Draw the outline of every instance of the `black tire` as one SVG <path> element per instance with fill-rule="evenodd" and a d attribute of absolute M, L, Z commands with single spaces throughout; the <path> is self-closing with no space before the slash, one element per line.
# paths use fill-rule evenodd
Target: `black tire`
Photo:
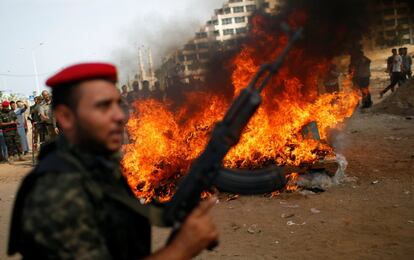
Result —
<path fill-rule="evenodd" d="M 271 167 L 266 169 L 254 170 L 255 171 L 249 170 L 221 169 L 218 174 L 215 181 L 215 186 L 221 191 L 240 194 L 246 195 L 263 194 L 272 192 L 278 190 L 282 189 L 286 184 L 286 180 L 283 168 L 279 167 Z"/>

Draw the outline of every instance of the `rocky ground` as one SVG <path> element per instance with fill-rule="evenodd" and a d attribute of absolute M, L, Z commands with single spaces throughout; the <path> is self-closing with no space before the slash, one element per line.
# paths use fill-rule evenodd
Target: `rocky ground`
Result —
<path fill-rule="evenodd" d="M 204 253 L 197 259 L 414 259 L 414 115 L 391 115 L 378 113 L 373 110 L 359 111 L 349 120 L 341 138 L 340 150 L 346 157 L 348 161 L 347 175 L 354 178 L 319 194 L 284 193 L 274 198 L 259 196 L 248 196 L 226 201 L 227 194 L 220 195 L 220 201 L 213 211 L 214 216 L 221 233 L 220 244 L 214 251 Z M 27 161 L 13 164 L 0 164 L 0 259 L 8 259 L 5 253 L 11 209 L 17 187 L 21 179 L 31 168 L 30 156 Z M 164 245 L 169 230 L 154 228 L 154 249 Z M 374 101 L 378 103 L 377 96 L 382 85 L 377 85 L 373 90 Z"/>

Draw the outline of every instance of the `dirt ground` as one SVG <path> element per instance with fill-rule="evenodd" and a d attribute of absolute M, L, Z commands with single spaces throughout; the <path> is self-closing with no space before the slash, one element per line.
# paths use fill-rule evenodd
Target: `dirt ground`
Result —
<path fill-rule="evenodd" d="M 414 118 L 389 115 L 357 112 L 349 121 L 342 140 L 343 151 L 348 161 L 347 175 L 357 177 L 357 182 L 347 182 L 322 193 L 305 196 L 297 193 L 283 194 L 275 198 L 268 198 L 261 196 L 243 197 L 227 202 L 224 194 L 214 210 L 214 217 L 221 231 L 220 246 L 212 252 L 204 252 L 198 259 L 378 259 L 414 259 Z M 10 214 L 15 192 L 21 179 L 30 169 L 30 160 L 16 165 L 0 164 L 0 259 L 7 259 L 5 252 Z M 155 228 L 154 233 L 154 248 L 160 247 L 164 242 L 169 230 Z"/>

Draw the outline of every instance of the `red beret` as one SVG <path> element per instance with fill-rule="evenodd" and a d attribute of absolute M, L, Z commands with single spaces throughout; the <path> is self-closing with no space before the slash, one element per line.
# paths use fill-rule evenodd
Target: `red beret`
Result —
<path fill-rule="evenodd" d="M 2 102 L 2 107 L 8 107 L 10 105 L 9 101 L 6 100 Z"/>
<path fill-rule="evenodd" d="M 46 85 L 52 88 L 57 86 L 75 82 L 94 79 L 106 79 L 115 82 L 117 81 L 117 74 L 116 67 L 113 65 L 105 63 L 82 63 L 67 67 L 48 79 L 46 82 Z"/>

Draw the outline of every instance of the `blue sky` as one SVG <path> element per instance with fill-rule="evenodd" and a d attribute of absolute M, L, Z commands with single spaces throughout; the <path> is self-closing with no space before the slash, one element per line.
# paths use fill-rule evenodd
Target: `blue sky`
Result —
<path fill-rule="evenodd" d="M 0 31 L 2 35 L 0 43 L 0 91 L 11 92 L 29 95 L 36 89 L 32 52 L 34 53 L 40 81 L 41 89 L 45 88 L 44 83 L 48 77 L 63 67 L 75 63 L 85 61 L 103 61 L 116 63 L 121 73 L 121 81 L 125 80 L 127 73 L 133 73 L 137 66 L 137 47 L 144 45 L 152 48 L 155 63 L 159 64 L 162 56 L 169 51 L 182 44 L 213 14 L 213 9 L 221 6 L 223 0 L 122 0 L 0 0 Z"/>

